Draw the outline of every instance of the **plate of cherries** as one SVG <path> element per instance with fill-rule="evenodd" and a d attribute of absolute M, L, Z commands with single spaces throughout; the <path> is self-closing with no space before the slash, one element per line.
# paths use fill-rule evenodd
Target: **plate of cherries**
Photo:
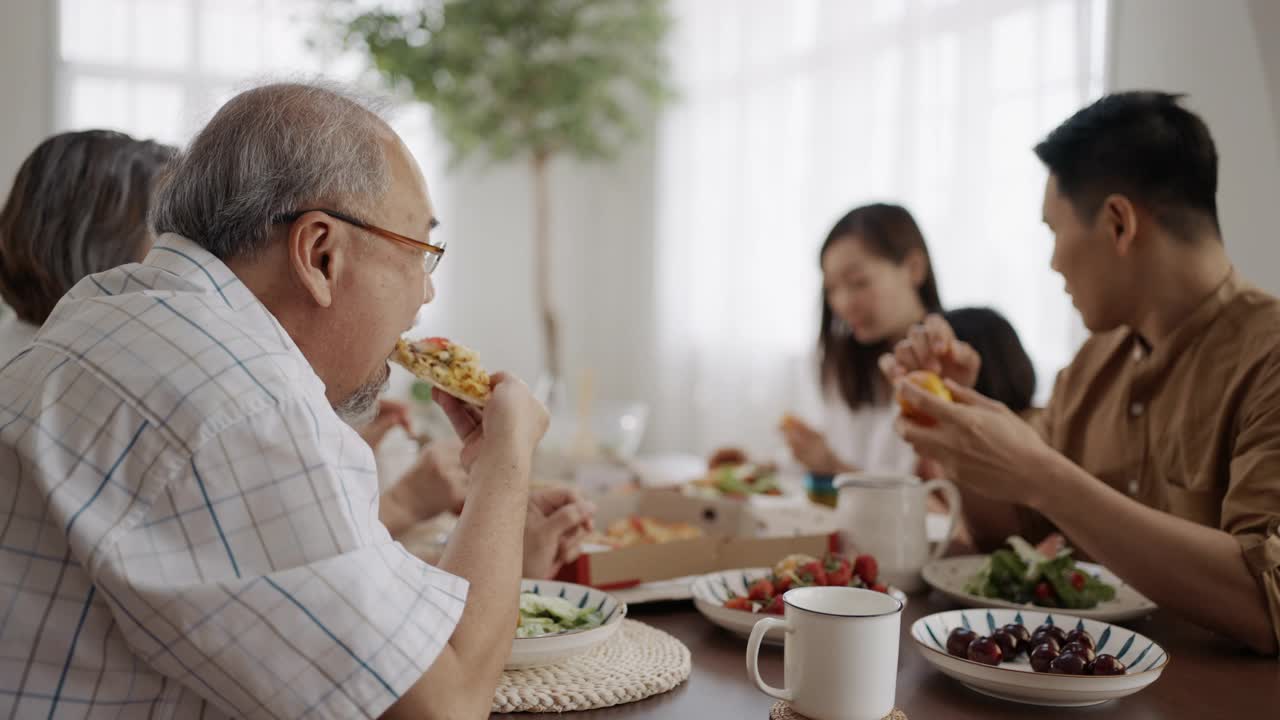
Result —
<path fill-rule="evenodd" d="M 947 611 L 924 617 L 914 623 L 910 632 L 924 658 L 938 669 L 976 691 L 1015 702 L 1054 706 L 1082 706 L 1102 703 L 1137 692 L 1158 679 L 1168 661 L 1168 654 L 1155 642 L 1138 633 L 1116 625 L 1049 612 L 992 608 Z"/>

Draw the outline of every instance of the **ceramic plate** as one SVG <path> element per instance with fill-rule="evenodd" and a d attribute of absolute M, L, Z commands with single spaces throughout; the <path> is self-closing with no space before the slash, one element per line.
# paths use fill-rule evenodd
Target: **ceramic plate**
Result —
<path fill-rule="evenodd" d="M 922 570 L 923 578 L 928 584 L 959 604 L 970 607 L 996 607 L 1014 609 L 1049 610 L 1029 604 L 1023 605 L 994 598 L 989 598 L 965 592 L 965 585 L 981 568 L 987 559 L 987 555 L 970 555 L 939 559 L 928 564 Z M 1113 622 L 1135 619 L 1149 615 L 1158 608 L 1155 604 L 1103 567 L 1092 563 L 1079 562 L 1076 567 L 1116 587 L 1116 596 L 1114 600 L 1101 603 L 1094 609 L 1072 609 L 1063 611 L 1084 618 Z"/>
<path fill-rule="evenodd" d="M 581 585 L 545 580 L 526 580 L 521 582 L 521 591 L 542 595 L 562 597 L 580 608 L 592 607 L 601 612 L 605 619 L 601 626 L 585 630 L 577 630 L 530 638 L 515 638 L 511 652 L 504 669 L 520 669 L 552 665 L 570 657 L 584 653 L 609 639 L 620 627 L 628 607 L 608 593 Z"/>
<path fill-rule="evenodd" d="M 1016 702 L 1038 705 L 1066 707 L 1094 705 L 1138 692 L 1158 679 L 1169 661 L 1167 653 L 1151 639 L 1119 626 L 1072 616 L 1033 610 L 990 609 L 957 610 L 933 614 L 916 621 L 911 628 L 911 635 L 923 657 L 934 666 L 977 692 Z M 1089 632 L 1095 640 L 1098 654 L 1112 654 L 1127 665 L 1128 674 L 1116 676 L 1080 676 L 1033 672 L 1025 655 L 1014 662 L 991 666 L 952 656 L 946 652 L 945 643 L 950 632 L 957 627 L 967 627 L 983 636 L 1008 623 L 1021 623 L 1033 632 L 1040 624 L 1051 623 L 1067 629 L 1080 628 Z"/>
<path fill-rule="evenodd" d="M 758 579 L 768 577 L 772 574 L 772 568 L 749 568 L 708 574 L 698 577 L 692 584 L 692 594 L 696 608 L 711 622 L 742 637 L 748 637 L 756 622 L 768 615 L 726 608 L 722 606 L 731 594 L 746 595 L 750 584 Z M 783 645 L 784 631 L 774 630 L 765 635 L 765 644 Z M 889 594 L 906 605 L 906 595 L 896 588 L 890 588 Z"/>

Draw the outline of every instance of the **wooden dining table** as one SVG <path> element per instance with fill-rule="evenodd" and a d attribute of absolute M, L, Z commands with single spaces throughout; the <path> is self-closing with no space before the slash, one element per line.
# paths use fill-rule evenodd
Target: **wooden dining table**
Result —
<path fill-rule="evenodd" d="M 1125 625 L 1159 642 L 1170 653 L 1170 662 L 1157 682 L 1134 695 L 1087 708 L 1050 708 L 1008 702 L 974 692 L 927 664 L 909 634 L 910 625 L 922 616 L 957 607 L 938 593 L 912 595 L 903 615 L 898 661 L 896 703 L 911 720 L 955 719 L 1056 718 L 1147 720 L 1280 718 L 1280 661 L 1247 653 L 1219 637 L 1163 611 Z M 692 653 L 692 672 L 688 681 L 670 692 L 635 703 L 572 714 L 585 720 L 657 718 L 688 718 L 694 720 L 716 720 L 722 718 L 768 718 L 774 700 L 757 690 L 745 671 L 745 640 L 709 623 L 688 601 L 633 605 L 628 616 L 664 630 L 682 641 Z M 761 670 L 766 681 L 778 687 L 783 683 L 783 650 L 765 647 L 761 655 Z M 560 717 L 564 715 L 527 714 L 504 716 L 519 720 Z"/>

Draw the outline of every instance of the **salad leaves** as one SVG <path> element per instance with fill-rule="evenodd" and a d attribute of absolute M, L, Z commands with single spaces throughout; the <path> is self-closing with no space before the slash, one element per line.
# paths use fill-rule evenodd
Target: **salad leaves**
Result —
<path fill-rule="evenodd" d="M 531 638 L 571 631 L 589 629 L 600 626 L 604 621 L 600 611 L 590 608 L 580 609 L 563 598 L 537 595 L 532 593 L 521 593 L 519 604 L 519 620 L 516 632 L 516 638 Z"/>
<path fill-rule="evenodd" d="M 1039 606 L 1069 609 L 1093 609 L 1101 602 L 1113 600 L 1116 596 L 1114 587 L 1078 568 L 1068 547 L 1053 558 L 1047 558 L 1022 538 L 1015 536 L 1008 539 L 1009 548 L 1000 549 L 991 554 L 982 568 L 966 583 L 965 591 L 972 594 L 1019 603 L 1032 603 Z"/>

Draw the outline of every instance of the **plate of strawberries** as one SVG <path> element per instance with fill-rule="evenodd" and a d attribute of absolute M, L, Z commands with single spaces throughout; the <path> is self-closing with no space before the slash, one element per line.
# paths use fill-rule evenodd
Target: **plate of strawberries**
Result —
<path fill-rule="evenodd" d="M 771 568 L 750 568 L 722 571 L 701 576 L 692 583 L 691 590 L 696 608 L 711 622 L 743 637 L 747 637 L 758 620 L 764 615 L 783 615 L 783 595 L 792 588 L 819 586 L 844 586 L 870 589 L 888 594 L 906 604 L 906 595 L 899 590 L 879 583 L 877 562 L 872 555 L 861 555 L 851 559 L 838 553 L 829 553 L 821 559 L 806 555 L 790 555 Z M 764 642 L 781 645 L 784 636 L 780 630 L 767 634 Z"/>

